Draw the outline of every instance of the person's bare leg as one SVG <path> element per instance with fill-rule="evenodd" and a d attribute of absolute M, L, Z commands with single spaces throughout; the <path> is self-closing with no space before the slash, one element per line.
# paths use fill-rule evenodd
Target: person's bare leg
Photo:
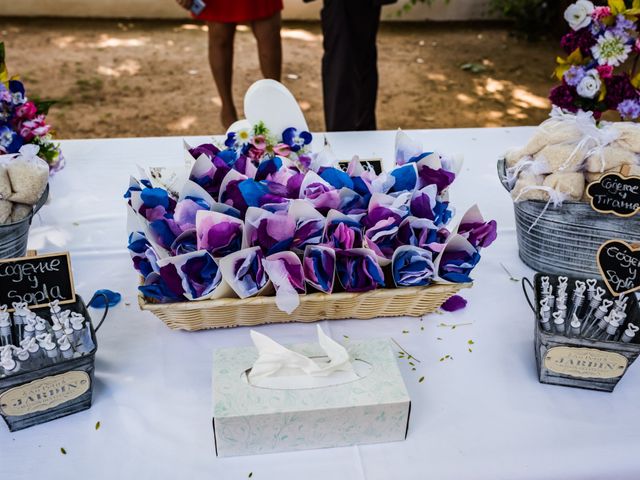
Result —
<path fill-rule="evenodd" d="M 264 77 L 280 81 L 281 77 L 282 63 L 282 51 L 280 31 L 281 27 L 281 14 L 279 12 L 271 17 L 254 21 L 252 23 L 252 29 L 257 42 L 260 67 Z"/>
<path fill-rule="evenodd" d="M 209 35 L 209 60 L 211 69 L 218 91 L 222 105 L 220 116 L 221 123 L 225 129 L 238 119 L 232 92 L 233 62 L 233 54 L 234 40 L 236 25 L 232 24 L 213 22 L 207 22 Z"/>

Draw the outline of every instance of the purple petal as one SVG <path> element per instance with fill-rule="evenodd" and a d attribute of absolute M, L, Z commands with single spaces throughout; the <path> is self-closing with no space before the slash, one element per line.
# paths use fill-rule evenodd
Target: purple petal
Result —
<path fill-rule="evenodd" d="M 467 300 L 462 297 L 463 296 L 458 295 L 454 295 L 444 302 L 440 308 L 445 311 L 452 312 L 463 309 L 467 306 Z"/>

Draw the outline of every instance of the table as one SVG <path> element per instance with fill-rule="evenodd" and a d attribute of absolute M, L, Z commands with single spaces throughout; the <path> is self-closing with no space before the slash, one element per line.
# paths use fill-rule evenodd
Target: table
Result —
<path fill-rule="evenodd" d="M 113 310 L 100 332 L 93 407 L 88 411 L 12 434 L 0 424 L 0 479 L 132 478 L 143 479 L 248 479 L 324 479 L 538 479 L 639 478 L 640 469 L 640 366 L 633 365 L 613 394 L 538 384 L 533 349 L 533 319 L 518 283 L 512 281 L 499 264 L 503 263 L 515 277 L 533 274 L 518 260 L 512 205 L 495 174 L 495 161 L 507 147 L 524 144 L 534 130 L 527 128 L 437 130 L 408 132 L 430 149 L 464 154 L 466 162 L 450 193 L 459 215 L 477 201 L 486 217 L 498 220 L 500 238 L 483 253 L 483 260 L 475 272 L 476 286 L 463 292 L 470 304 L 462 312 L 424 317 L 322 322 L 323 328 L 337 340 L 391 336 L 420 361 L 414 372 L 405 360 L 399 363 L 413 403 L 407 440 L 403 442 L 234 458 L 216 458 L 213 450 L 211 382 L 212 351 L 217 347 L 250 345 L 248 327 L 192 333 L 170 330 L 150 313 L 139 311 L 136 300 L 137 277 L 126 250 L 125 203 L 122 196 L 137 166 L 172 165 L 182 161 L 182 141 L 179 137 L 64 141 L 62 146 L 68 162 L 66 169 L 52 180 L 51 200 L 31 227 L 30 246 L 42 252 L 70 250 L 78 292 L 87 299 L 97 288 L 109 288 L 123 293 L 123 302 Z M 393 161 L 394 131 L 326 134 L 336 153 L 343 158 L 377 156 Z M 289 324 L 256 327 L 281 342 L 292 343 L 314 340 L 314 325 Z M 207 138 L 187 138 L 192 145 Z M 439 324 L 460 325 L 454 329 Z"/>

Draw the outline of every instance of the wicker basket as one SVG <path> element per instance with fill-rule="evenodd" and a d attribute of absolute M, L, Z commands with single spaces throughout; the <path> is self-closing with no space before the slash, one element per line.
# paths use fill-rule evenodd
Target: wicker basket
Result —
<path fill-rule="evenodd" d="M 418 317 L 435 311 L 449 298 L 463 288 L 471 287 L 472 283 L 456 284 L 437 283 L 424 287 L 392 288 L 375 290 L 363 293 L 336 293 L 329 295 L 322 293 L 313 293 L 300 296 L 300 306 L 290 315 L 278 309 L 273 296 L 255 297 L 244 299 L 224 299 L 164 304 L 151 303 L 140 295 L 139 300 L 140 308 L 151 312 L 173 329 L 193 331 L 215 328 L 243 326 L 252 326 L 271 323 L 304 322 L 339 319 L 369 319 L 379 317 L 411 316 Z"/>
<path fill-rule="evenodd" d="M 557 208 L 551 204 L 545 209 L 547 203 L 543 201 L 527 200 L 514 203 L 519 254 L 524 263 L 537 271 L 563 275 L 591 276 L 599 277 L 600 273 L 596 264 L 597 251 L 604 242 L 615 238 L 634 243 L 640 239 L 640 215 L 628 218 L 624 218 L 609 214 L 599 213 L 592 209 L 589 203 L 567 201 Z M 502 159 L 498 161 L 498 175 L 507 192 L 511 190 L 507 182 L 505 161 Z"/>

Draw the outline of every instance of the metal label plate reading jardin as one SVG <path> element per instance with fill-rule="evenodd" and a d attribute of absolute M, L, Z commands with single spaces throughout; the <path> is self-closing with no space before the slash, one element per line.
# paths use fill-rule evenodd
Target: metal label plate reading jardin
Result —
<path fill-rule="evenodd" d="M 81 396 L 89 390 L 91 383 L 89 375 L 84 371 L 73 371 L 47 377 L 33 381 L 29 383 L 12 388 L 0 394 L 0 413 L 5 416 L 21 416 L 51 409 Z"/>
<path fill-rule="evenodd" d="M 564 375 L 581 378 L 592 378 L 605 379 L 616 378 L 622 376 L 626 369 L 628 362 L 627 358 L 620 354 L 613 352 L 589 348 L 563 347 L 551 347 L 547 352 L 544 359 L 544 367 L 553 372 Z"/>

